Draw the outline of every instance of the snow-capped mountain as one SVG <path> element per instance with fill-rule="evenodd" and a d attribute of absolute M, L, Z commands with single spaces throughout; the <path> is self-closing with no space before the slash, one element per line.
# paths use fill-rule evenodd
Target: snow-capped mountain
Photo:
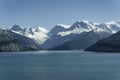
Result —
<path fill-rule="evenodd" d="M 120 22 L 112 22 L 114 21 L 110 22 L 104 24 L 94 23 L 87 21 L 79 21 L 75 22 L 69 29 L 66 30 L 68 31 L 62 31 L 58 33 L 59 35 L 64 36 L 72 34 L 79 34 L 83 32 L 88 32 L 92 30 L 101 31 L 106 31 L 110 33 L 115 33 L 119 31 L 120 29 Z"/>
<path fill-rule="evenodd" d="M 97 29 L 98 31 L 98 28 L 97 27 L 93 25 L 94 24 L 88 21 L 78 21 L 76 22 L 66 31 L 62 31 L 58 33 L 58 34 L 62 36 L 66 36 L 72 34 L 79 34 L 83 32 L 89 32 L 89 31 Z M 99 30 L 101 30 L 100 28 Z"/>
<path fill-rule="evenodd" d="M 115 33 L 119 31 L 120 29 L 120 22 L 116 22 L 113 21 L 109 22 L 108 22 L 104 24 L 98 24 L 100 23 L 96 24 L 94 23 L 95 26 L 103 30 L 107 31 L 111 33 Z"/>
<path fill-rule="evenodd" d="M 48 34 L 50 36 L 56 35 L 58 33 L 63 31 L 67 31 L 70 27 L 70 25 L 57 24 L 56 26 L 52 28 Z"/>
<path fill-rule="evenodd" d="M 76 22 L 72 25 L 70 29 L 80 28 L 81 29 L 89 29 L 90 30 L 98 28 L 94 26 L 92 22 L 86 21 L 78 21 Z"/>
<path fill-rule="evenodd" d="M 40 44 L 44 43 L 44 42 L 47 38 L 47 32 L 49 32 L 45 29 L 41 27 L 39 27 L 35 29 L 28 27 L 24 28 L 19 25 L 14 25 L 10 30 L 13 32 L 17 33 L 21 35 L 23 35 L 27 37 L 31 38 L 35 40 Z"/>
<path fill-rule="evenodd" d="M 41 50 L 40 45 L 37 45 L 39 44 L 35 42 L 37 41 L 32 40 L 32 39 L 27 37 L 13 32 L 9 30 L 1 29 L 0 30 L 0 52 L 3 51 L 28 51 Z"/>
<path fill-rule="evenodd" d="M 23 35 L 27 37 L 31 38 L 41 45 L 44 49 L 52 49 L 56 47 L 58 48 L 61 44 L 61 47 L 64 43 L 65 45 L 66 46 L 69 42 L 73 47 L 73 44 L 80 44 L 78 43 L 83 44 L 78 46 L 78 47 L 85 46 L 87 47 L 88 46 L 103 38 L 105 38 L 109 36 L 114 33 L 118 32 L 120 29 L 120 22 L 116 22 L 112 21 L 107 23 L 102 24 L 98 23 L 93 23 L 89 21 L 76 21 L 72 26 L 68 25 L 58 24 L 50 30 L 49 31 L 41 27 L 39 27 L 35 29 L 28 27 L 24 28 L 18 25 L 15 25 L 10 29 L 11 31 L 21 35 Z M 90 41 L 88 38 L 87 37 L 91 38 L 90 39 Z M 73 42 L 76 41 L 75 43 Z M 78 48 L 81 49 L 83 48 Z M 89 40 L 89 42 L 87 41 Z"/>
<path fill-rule="evenodd" d="M 94 36 L 93 38 L 91 37 L 89 38 L 91 39 L 90 42 L 91 40 L 90 45 L 88 42 L 87 46 L 86 45 L 85 41 L 86 43 L 87 39 L 86 42 L 85 40 L 83 44 L 82 42 L 82 45 L 79 45 L 79 47 L 81 46 L 86 46 L 86 47 L 90 46 L 92 44 L 101 39 L 109 36 L 114 33 L 118 32 L 120 29 L 120 23 L 118 22 L 109 22 L 104 24 L 94 23 L 87 21 L 78 21 L 73 24 L 73 25 L 66 28 L 63 26 L 55 26 L 49 33 L 53 34 L 51 35 L 53 36 L 49 36 L 49 38 L 44 42 L 43 47 L 46 49 L 53 49 L 53 48 L 63 44 L 70 41 L 74 41 L 76 39 L 78 41 L 77 44 L 81 43 L 82 41 L 80 41 L 85 39 L 83 38 L 89 36 L 87 35 L 92 36 Z M 99 38 L 95 38 L 97 37 L 99 36 Z M 84 36 L 82 35 L 87 34 Z M 94 32 L 94 35 L 93 34 Z"/>
<path fill-rule="evenodd" d="M 107 28 L 110 28 L 113 34 L 114 33 L 115 33 L 119 31 L 120 29 L 120 22 L 116 22 L 112 21 L 105 24 L 109 27 Z"/>

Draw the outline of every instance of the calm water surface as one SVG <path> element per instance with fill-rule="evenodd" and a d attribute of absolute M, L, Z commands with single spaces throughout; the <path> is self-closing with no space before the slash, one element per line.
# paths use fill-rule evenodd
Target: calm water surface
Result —
<path fill-rule="evenodd" d="M 120 80 L 120 54 L 118 53 L 98 53 L 79 51 L 39 51 L 37 52 L 27 52 L 9 53 L 1 53 L 0 56 L 0 80 Z"/>

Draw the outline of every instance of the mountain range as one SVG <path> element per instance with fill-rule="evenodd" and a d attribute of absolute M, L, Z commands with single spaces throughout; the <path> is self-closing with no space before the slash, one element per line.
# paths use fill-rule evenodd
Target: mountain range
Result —
<path fill-rule="evenodd" d="M 15 42 L 19 44 L 24 44 L 24 46 L 26 49 L 24 51 L 26 50 L 30 50 L 31 47 L 31 50 L 42 50 L 40 49 L 49 50 L 82 50 L 87 48 L 95 43 L 100 40 L 106 38 L 119 31 L 120 31 L 120 22 L 114 22 L 114 21 L 102 24 L 98 23 L 94 23 L 87 21 L 77 21 L 71 25 L 67 25 L 59 24 L 55 25 L 51 30 L 48 30 L 42 27 L 38 27 L 35 29 L 28 27 L 23 27 L 19 25 L 15 25 L 9 29 L 1 29 L 1 36 L 7 38 L 5 37 L 10 37 L 10 40 L 4 39 L 11 42 L 11 37 L 12 39 L 12 40 L 16 40 Z M 23 51 L 23 50 L 24 49 L 19 49 L 19 51 Z M 2 33 L 4 30 L 5 32 L 4 34 Z M 14 44 L 14 41 L 11 43 Z M 7 35 L 4 35 L 5 33 Z M 27 49 L 28 47 L 30 49 Z M 0 40 L 2 39 L 1 37 Z M 15 51 L 14 49 L 13 51 Z M 27 48 L 26 47 L 27 45 Z"/>
<path fill-rule="evenodd" d="M 49 31 L 48 34 L 50 35 L 48 39 L 44 42 L 42 47 L 46 49 L 55 50 L 78 50 L 85 49 L 99 40 L 110 36 L 111 35 L 119 31 L 120 29 L 120 23 L 118 22 L 109 22 L 104 24 L 94 23 L 87 21 L 78 21 L 73 24 L 74 25 L 68 26 L 66 28 L 66 25 L 62 25 L 56 26 Z M 52 33 L 56 32 L 55 33 L 55 34 Z"/>

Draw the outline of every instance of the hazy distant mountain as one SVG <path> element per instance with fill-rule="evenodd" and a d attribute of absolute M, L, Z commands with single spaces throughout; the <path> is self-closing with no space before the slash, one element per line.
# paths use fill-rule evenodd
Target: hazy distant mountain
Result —
<path fill-rule="evenodd" d="M 0 51 L 27 51 L 40 50 L 41 49 L 39 45 L 34 41 L 31 39 L 26 37 L 12 32 L 8 30 L 6 30 L 0 29 Z"/>
<path fill-rule="evenodd" d="M 97 42 L 91 46 L 86 49 L 86 51 L 91 51 L 104 52 L 120 52 L 120 31 L 116 33 L 107 38 L 101 40 Z"/>

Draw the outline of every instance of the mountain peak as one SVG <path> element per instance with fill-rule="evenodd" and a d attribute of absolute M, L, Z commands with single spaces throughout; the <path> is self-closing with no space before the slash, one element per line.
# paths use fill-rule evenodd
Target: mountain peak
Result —
<path fill-rule="evenodd" d="M 87 24 L 93 23 L 92 22 L 85 20 L 80 21 L 83 22 Z"/>
<path fill-rule="evenodd" d="M 92 22 L 85 20 L 79 20 L 75 22 L 77 23 L 81 23 L 82 22 L 87 24 L 88 23 L 92 23 Z"/>
<path fill-rule="evenodd" d="M 51 36 L 56 34 L 60 32 L 68 30 L 70 27 L 69 25 L 59 24 L 58 24 L 50 30 L 49 35 Z"/>
<path fill-rule="evenodd" d="M 41 27 L 38 27 L 38 29 L 37 27 L 35 31 L 38 32 L 42 32 L 47 33 L 48 32 L 45 28 Z"/>
<path fill-rule="evenodd" d="M 29 35 L 27 34 L 32 34 L 33 35 L 34 34 L 34 30 L 32 28 L 28 27 L 24 28 L 24 29 L 23 33 Z"/>
<path fill-rule="evenodd" d="M 112 21 L 106 23 L 107 25 L 116 24 L 118 22 Z"/>
<path fill-rule="evenodd" d="M 74 23 L 71 27 L 71 29 L 79 28 L 84 29 L 92 29 L 93 27 L 93 23 L 88 21 L 82 20 L 84 21 L 78 21 Z"/>
<path fill-rule="evenodd" d="M 70 25 L 58 24 L 57 23 L 56 27 L 68 28 L 70 28 Z"/>
<path fill-rule="evenodd" d="M 14 25 L 10 30 L 17 31 L 19 31 L 24 30 L 22 29 L 24 28 L 19 25 Z"/>

